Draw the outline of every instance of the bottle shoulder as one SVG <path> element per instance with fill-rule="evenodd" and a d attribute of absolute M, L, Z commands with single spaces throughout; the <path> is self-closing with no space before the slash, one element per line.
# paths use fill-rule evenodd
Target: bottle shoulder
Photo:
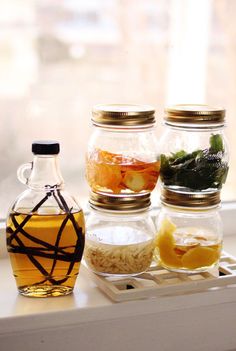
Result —
<path fill-rule="evenodd" d="M 71 212 L 72 213 L 78 212 L 82 211 L 82 210 L 76 198 L 68 193 L 67 191 L 57 189 L 53 191 L 36 191 L 31 189 L 27 189 L 19 195 L 16 199 L 13 205 L 10 210 L 10 212 L 28 213 L 47 214 L 58 214 Z"/>

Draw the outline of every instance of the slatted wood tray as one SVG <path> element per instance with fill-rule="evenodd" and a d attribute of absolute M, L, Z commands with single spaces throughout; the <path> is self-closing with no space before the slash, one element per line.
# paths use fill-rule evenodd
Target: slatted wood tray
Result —
<path fill-rule="evenodd" d="M 110 298 L 114 301 L 117 302 L 154 297 L 161 296 L 167 296 L 181 294 L 198 292 L 210 289 L 223 287 L 235 284 L 236 289 L 236 258 L 223 251 L 220 261 L 219 269 L 212 272 L 207 272 L 192 274 L 170 272 L 159 266 L 151 266 L 148 271 L 136 277 L 122 278 L 118 278 L 104 277 L 90 272 L 92 278 L 100 289 Z"/>

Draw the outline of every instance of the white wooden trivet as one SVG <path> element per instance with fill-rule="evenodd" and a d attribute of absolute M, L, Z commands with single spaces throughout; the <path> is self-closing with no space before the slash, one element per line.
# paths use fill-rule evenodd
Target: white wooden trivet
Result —
<path fill-rule="evenodd" d="M 218 288 L 235 284 L 236 288 L 236 258 L 223 251 L 223 253 L 220 260 L 219 271 L 211 273 L 207 272 L 192 274 L 170 272 L 159 266 L 150 267 L 148 271 L 136 277 L 123 278 L 105 277 L 90 272 L 92 278 L 100 289 L 109 297 L 114 301 L 117 302 L 154 297 L 168 295 L 168 296 L 173 295 L 198 292 L 213 288 Z"/>

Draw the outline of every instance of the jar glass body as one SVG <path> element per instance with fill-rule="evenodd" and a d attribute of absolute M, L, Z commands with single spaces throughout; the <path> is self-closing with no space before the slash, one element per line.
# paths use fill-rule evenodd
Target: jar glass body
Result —
<path fill-rule="evenodd" d="M 97 192 L 119 194 L 146 193 L 151 192 L 154 188 L 157 182 L 159 175 L 160 163 L 159 159 L 158 146 L 153 127 L 148 127 L 130 128 L 124 127 L 108 128 L 95 126 L 89 142 L 86 160 L 86 173 L 87 179 L 92 191 Z"/>
<path fill-rule="evenodd" d="M 7 218 L 6 228 L 7 238 L 7 248 L 10 256 L 13 272 L 19 292 L 25 296 L 36 297 L 43 297 L 67 295 L 72 292 L 77 278 L 84 247 L 84 236 L 85 232 L 84 215 L 76 199 L 68 193 L 63 190 L 63 181 L 57 164 L 57 160 L 55 156 L 36 156 L 32 164 L 32 168 L 30 176 L 25 182 L 29 188 L 20 195 L 10 209 Z"/>
<path fill-rule="evenodd" d="M 191 124 L 187 125 L 172 125 L 166 124 L 166 129 L 160 141 L 161 159 L 160 179 L 164 186 L 180 191 L 203 191 L 208 190 L 221 189 L 222 185 L 225 183 L 228 171 L 228 146 L 224 134 L 222 126 L 209 125 L 204 127 Z"/>
<path fill-rule="evenodd" d="M 91 210 L 87 220 L 87 230 L 84 257 L 89 268 L 94 272 L 103 275 L 107 275 L 126 276 L 139 274 L 147 270 L 152 261 L 154 247 L 155 227 L 149 211 L 132 211 L 124 213 L 120 211 Z"/>
<path fill-rule="evenodd" d="M 154 258 L 158 262 L 164 267 L 172 271 L 192 273 L 206 271 L 218 265 L 222 247 L 223 231 L 221 218 L 219 214 L 218 208 L 210 208 L 194 209 L 165 205 L 162 206 L 157 222 L 157 237 Z"/>

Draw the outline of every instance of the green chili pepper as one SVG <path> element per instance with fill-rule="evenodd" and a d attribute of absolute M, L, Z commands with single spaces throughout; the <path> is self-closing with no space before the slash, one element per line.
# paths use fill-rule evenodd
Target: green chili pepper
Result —
<path fill-rule="evenodd" d="M 161 156 L 161 163 L 160 176 L 163 183 L 168 186 L 176 186 L 185 187 L 194 190 L 202 190 L 210 188 L 215 188 L 220 189 L 226 180 L 228 171 L 228 164 L 223 160 L 224 156 L 224 146 L 222 138 L 220 134 L 212 134 L 209 141 L 210 145 L 208 149 L 200 150 L 196 150 L 192 153 L 188 153 L 184 150 L 173 153 L 169 157 L 163 154 Z"/>

